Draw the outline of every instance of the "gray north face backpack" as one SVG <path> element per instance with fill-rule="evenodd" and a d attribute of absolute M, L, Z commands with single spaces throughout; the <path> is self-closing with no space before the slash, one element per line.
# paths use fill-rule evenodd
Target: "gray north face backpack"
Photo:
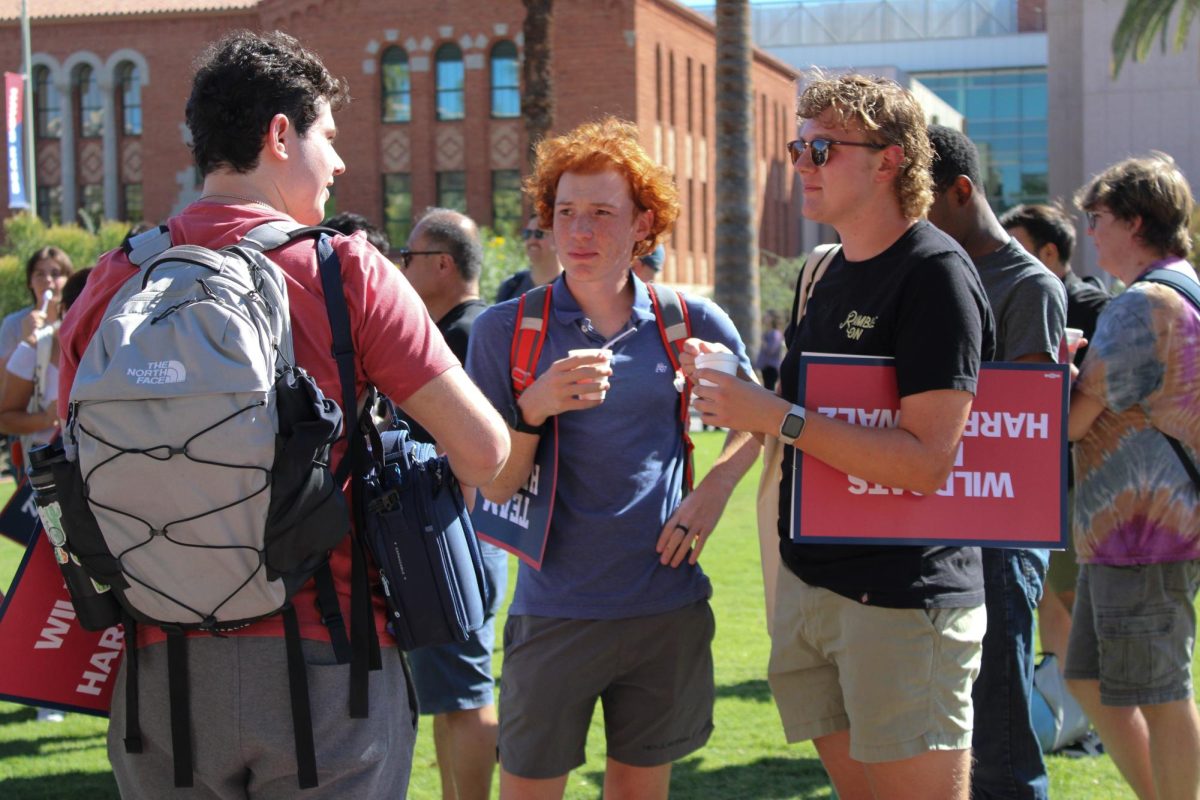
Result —
<path fill-rule="evenodd" d="M 59 482 L 69 543 L 93 578 L 110 585 L 126 615 L 127 636 L 136 637 L 135 624 L 152 624 L 166 631 L 176 785 L 192 785 L 185 633 L 194 629 L 219 634 L 278 613 L 284 615 L 301 786 L 317 784 L 306 683 L 291 595 L 315 575 L 321 610 L 340 660 L 349 660 L 347 639 L 328 565 L 329 553 L 350 530 L 346 500 L 328 466 L 330 445 L 341 433 L 341 411 L 294 361 L 287 292 L 282 271 L 264 253 L 302 236 L 324 236 L 323 230 L 270 222 L 253 230 L 239 243 L 216 251 L 195 245 L 172 246 L 166 226 L 131 239 L 125 250 L 137 270 L 114 295 L 78 366 L 70 394 L 70 411 L 65 440 L 71 477 Z M 129 647 L 130 666 L 128 750 L 140 751 L 136 703 L 136 647 Z M 319 244 L 341 272 L 326 237 Z"/>

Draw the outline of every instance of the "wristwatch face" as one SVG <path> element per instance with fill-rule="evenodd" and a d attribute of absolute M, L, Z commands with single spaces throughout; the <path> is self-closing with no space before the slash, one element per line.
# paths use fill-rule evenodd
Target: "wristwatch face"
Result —
<path fill-rule="evenodd" d="M 805 417 L 794 413 L 789 413 L 781 426 L 781 438 L 792 441 L 799 437 L 803 430 L 805 423 Z"/>

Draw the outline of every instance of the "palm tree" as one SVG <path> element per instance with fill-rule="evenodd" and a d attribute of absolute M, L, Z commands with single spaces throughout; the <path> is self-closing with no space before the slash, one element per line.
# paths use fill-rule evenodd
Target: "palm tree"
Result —
<path fill-rule="evenodd" d="M 1117 77 L 1125 61 L 1129 58 L 1136 62 L 1141 62 L 1146 58 L 1155 38 L 1159 38 L 1161 49 L 1166 52 L 1170 18 L 1178 5 L 1180 11 L 1173 42 L 1174 51 L 1180 51 L 1185 46 L 1193 19 L 1200 9 L 1200 0 L 1127 0 L 1124 10 L 1115 30 L 1112 41 L 1113 62 L 1112 67 L 1113 79 Z"/>
<path fill-rule="evenodd" d="M 523 27 L 524 53 L 522 72 L 524 88 L 521 99 L 521 111 L 526 123 L 526 131 L 528 147 L 527 160 L 531 170 L 534 162 L 534 148 L 539 141 L 546 136 L 553 126 L 554 112 L 552 61 L 552 35 L 553 23 L 552 12 L 553 0 L 522 0 L 527 11 Z"/>
<path fill-rule="evenodd" d="M 758 253 L 755 232 L 755 152 L 752 122 L 750 13 L 747 0 L 717 0 L 715 11 L 716 29 L 715 109 L 716 113 L 715 244 L 714 300 L 728 312 L 753 358 L 760 336 Z"/>

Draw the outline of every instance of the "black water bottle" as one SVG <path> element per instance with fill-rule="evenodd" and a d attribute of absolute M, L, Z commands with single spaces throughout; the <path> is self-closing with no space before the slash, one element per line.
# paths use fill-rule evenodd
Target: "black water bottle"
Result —
<path fill-rule="evenodd" d="M 92 580 L 78 559 L 68 548 L 53 470 L 56 464 L 66 463 L 66 455 L 60 442 L 32 448 L 28 454 L 28 473 L 40 519 L 62 573 L 80 625 L 88 631 L 100 631 L 119 623 L 121 616 L 119 605 L 108 586 Z"/>

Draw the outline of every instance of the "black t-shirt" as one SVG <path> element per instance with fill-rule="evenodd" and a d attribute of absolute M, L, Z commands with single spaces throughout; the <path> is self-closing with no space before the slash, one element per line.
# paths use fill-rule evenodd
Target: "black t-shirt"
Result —
<path fill-rule="evenodd" d="M 520 296 L 535 286 L 529 268 L 517 272 L 505 279 L 498 287 L 495 302 L 500 303 Z"/>
<path fill-rule="evenodd" d="M 450 349 L 461 363 L 465 363 L 471 329 L 475 320 L 489 305 L 481 299 L 476 298 L 460 304 L 449 311 L 436 323 Z M 427 431 L 397 408 L 397 417 L 408 424 L 414 440 L 433 443 L 433 439 Z"/>
<path fill-rule="evenodd" d="M 1111 298 L 1107 292 L 1090 282 L 1083 280 L 1069 270 L 1063 278 L 1067 296 L 1067 327 L 1082 329 L 1084 338 L 1090 339 L 1093 335 L 1098 317 Z M 1081 365 L 1087 349 L 1084 345 L 1077 350 L 1073 360 L 1077 367 Z"/>
<path fill-rule="evenodd" d="M 958 243 L 925 221 L 916 223 L 882 254 L 863 262 L 849 262 L 839 252 L 816 287 L 798 329 L 787 331 L 788 351 L 780 371 L 784 398 L 797 402 L 801 352 L 894 357 L 901 397 L 944 388 L 975 392 L 980 362 L 992 359 L 994 351 L 994 321 L 976 269 Z M 794 449 L 785 448 L 780 496 L 780 548 L 783 561 L 802 581 L 872 605 L 899 608 L 966 607 L 983 603 L 983 583 L 979 547 L 801 544 L 791 542 L 789 526 Z"/>

